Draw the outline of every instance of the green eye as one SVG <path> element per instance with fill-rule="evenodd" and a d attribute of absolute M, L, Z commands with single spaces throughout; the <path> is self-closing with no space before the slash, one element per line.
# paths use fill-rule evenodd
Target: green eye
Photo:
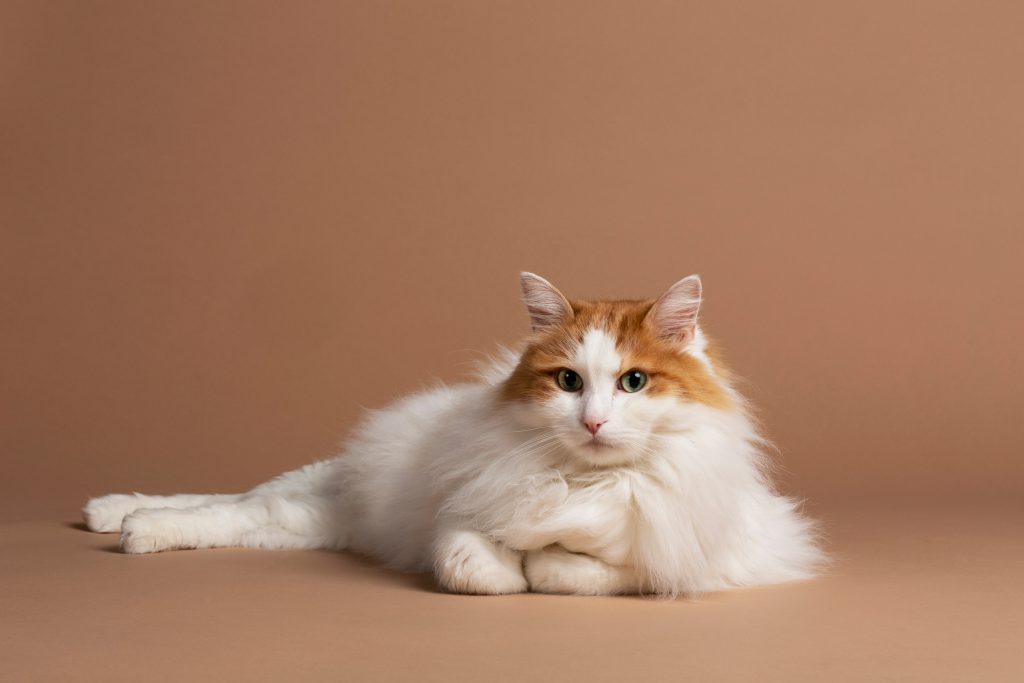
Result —
<path fill-rule="evenodd" d="M 581 390 L 583 386 L 582 378 L 578 374 L 572 370 L 566 369 L 561 369 L 556 376 L 556 382 L 561 389 L 568 392 L 577 392 Z"/>
<path fill-rule="evenodd" d="M 644 372 L 634 369 L 623 374 L 619 380 L 620 387 L 625 391 L 629 393 L 634 393 L 640 391 L 647 383 L 648 377 Z"/>

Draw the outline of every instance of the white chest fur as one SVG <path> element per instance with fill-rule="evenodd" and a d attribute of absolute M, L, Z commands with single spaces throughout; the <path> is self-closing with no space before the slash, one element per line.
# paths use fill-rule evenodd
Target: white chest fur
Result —
<path fill-rule="evenodd" d="M 542 483 L 536 482 L 513 509 L 512 517 L 503 527 L 500 539 L 512 547 L 525 550 L 537 549 L 556 543 L 571 551 L 592 555 L 610 564 L 621 565 L 630 564 L 635 514 L 633 502 L 635 473 L 623 470 L 601 472 L 553 478 Z"/>

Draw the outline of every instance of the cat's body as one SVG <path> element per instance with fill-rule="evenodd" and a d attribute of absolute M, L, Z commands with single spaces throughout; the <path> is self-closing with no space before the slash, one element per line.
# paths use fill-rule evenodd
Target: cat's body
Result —
<path fill-rule="evenodd" d="M 568 303 L 552 286 L 536 276 L 524 275 L 524 292 L 535 330 L 524 353 L 495 361 L 478 383 L 436 389 L 412 396 L 370 415 L 339 457 L 289 472 L 244 494 L 227 496 L 107 496 L 89 501 L 84 513 L 91 530 L 122 532 L 122 548 L 130 553 L 217 546 L 350 549 L 402 570 L 432 571 L 441 587 L 456 592 L 491 594 L 526 591 L 595 594 L 648 592 L 671 595 L 810 577 L 823 557 L 814 542 L 812 524 L 797 512 L 795 503 L 775 493 L 764 474 L 760 438 L 724 368 L 709 357 L 706 339 L 696 324 L 700 280 L 682 280 L 658 302 Z"/>

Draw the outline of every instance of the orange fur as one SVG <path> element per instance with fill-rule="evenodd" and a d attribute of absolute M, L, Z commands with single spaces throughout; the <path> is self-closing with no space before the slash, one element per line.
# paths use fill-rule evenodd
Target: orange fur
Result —
<path fill-rule="evenodd" d="M 571 301 L 573 316 L 565 321 L 534 333 L 527 341 L 527 347 L 514 371 L 502 388 L 502 399 L 523 401 L 540 400 L 559 390 L 553 377 L 562 367 L 571 369 L 575 349 L 587 331 L 596 328 L 606 330 L 616 341 L 616 347 L 623 359 L 620 374 L 632 369 L 643 370 L 649 377 L 647 386 L 642 390 L 657 396 L 673 395 L 682 400 L 693 401 L 724 409 L 732 408 L 732 402 L 720 382 L 699 359 L 679 351 L 655 331 L 646 317 L 655 301 Z M 709 344 L 708 356 L 719 378 L 727 379 L 729 372 Z"/>

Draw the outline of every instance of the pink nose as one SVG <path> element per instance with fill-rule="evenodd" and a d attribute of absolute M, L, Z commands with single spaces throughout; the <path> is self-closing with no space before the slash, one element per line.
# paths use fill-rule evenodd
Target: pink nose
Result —
<path fill-rule="evenodd" d="M 583 420 L 584 424 L 589 432 L 593 435 L 597 435 L 596 434 L 600 428 L 607 421 L 601 421 Z"/>

